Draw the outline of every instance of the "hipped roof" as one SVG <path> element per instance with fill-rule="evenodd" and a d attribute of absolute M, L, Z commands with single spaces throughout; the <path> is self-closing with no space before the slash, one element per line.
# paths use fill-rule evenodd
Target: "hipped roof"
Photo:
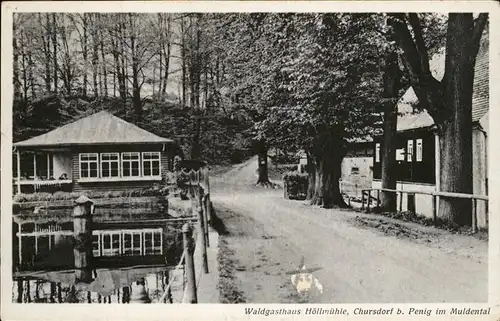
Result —
<path fill-rule="evenodd" d="M 483 123 L 481 120 L 487 114 L 489 107 L 489 56 L 488 51 L 489 49 L 488 34 L 485 34 L 478 53 L 476 60 L 473 89 L 472 114 L 472 121 Z M 431 116 L 425 110 L 420 112 L 414 112 L 413 107 L 418 101 L 414 90 L 410 87 L 402 97 L 398 103 L 398 110 L 397 131 L 401 131 L 434 126 L 434 122 Z M 437 80 L 441 80 L 444 76 L 445 62 L 445 54 L 444 50 L 434 56 L 430 63 L 430 67 L 432 74 Z"/>
<path fill-rule="evenodd" d="M 170 139 L 160 137 L 123 120 L 105 111 L 101 111 L 68 124 L 41 135 L 22 141 L 12 144 L 17 147 L 38 147 L 61 146 L 85 145 L 133 144 L 156 143 L 175 143 Z"/>

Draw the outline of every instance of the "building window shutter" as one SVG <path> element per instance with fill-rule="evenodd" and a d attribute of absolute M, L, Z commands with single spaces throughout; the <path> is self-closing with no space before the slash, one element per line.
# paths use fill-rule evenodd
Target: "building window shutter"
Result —
<path fill-rule="evenodd" d="M 408 140 L 407 145 L 407 160 L 408 162 L 412 162 L 413 158 L 413 140 Z"/>
<path fill-rule="evenodd" d="M 417 139 L 416 142 L 416 160 L 417 162 L 421 162 L 422 161 L 423 149 L 423 140 L 421 139 Z"/>

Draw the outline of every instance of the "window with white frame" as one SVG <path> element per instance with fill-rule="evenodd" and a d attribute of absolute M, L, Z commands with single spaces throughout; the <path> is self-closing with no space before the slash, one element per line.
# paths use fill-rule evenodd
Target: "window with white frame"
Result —
<path fill-rule="evenodd" d="M 96 153 L 82 153 L 79 155 L 80 171 L 80 177 L 83 178 L 97 178 L 99 177 L 98 154 Z"/>
<path fill-rule="evenodd" d="M 375 150 L 375 162 L 380 162 L 380 143 L 376 143 Z"/>
<path fill-rule="evenodd" d="M 407 160 L 408 162 L 412 162 L 413 158 L 413 140 L 408 140 L 407 143 Z"/>
<path fill-rule="evenodd" d="M 159 176 L 160 174 L 160 152 L 143 152 L 142 155 L 142 160 L 143 176 Z"/>
<path fill-rule="evenodd" d="M 417 139 L 416 142 L 416 160 L 417 162 L 421 162 L 422 161 L 423 153 L 423 140 L 421 139 Z"/>
<path fill-rule="evenodd" d="M 120 162 L 119 161 L 119 153 L 102 153 L 100 154 L 101 162 L 101 177 L 106 178 L 114 177 L 118 177 L 120 176 L 119 167 Z"/>
<path fill-rule="evenodd" d="M 140 154 L 137 152 L 125 152 L 127 153 L 122 153 L 121 159 L 122 169 L 122 176 L 125 177 L 139 177 L 140 175 Z"/>

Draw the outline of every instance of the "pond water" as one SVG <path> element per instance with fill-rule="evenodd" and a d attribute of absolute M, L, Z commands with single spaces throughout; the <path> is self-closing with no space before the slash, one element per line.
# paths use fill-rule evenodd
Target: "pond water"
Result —
<path fill-rule="evenodd" d="M 165 287 L 172 279 L 171 298 L 167 302 L 180 302 L 184 280 L 183 269 L 173 270 L 172 266 L 177 264 L 182 254 L 182 248 L 179 243 L 180 235 L 176 226 L 134 226 L 130 224 L 126 228 L 115 226 L 108 229 L 97 229 L 92 231 L 91 266 L 85 270 L 85 278 L 81 278 L 81 271 L 75 271 L 74 242 L 71 224 L 47 222 L 34 224 L 26 223 L 14 228 L 13 248 L 14 272 L 12 295 L 13 302 L 28 303 L 134 303 L 134 298 L 145 297 L 153 303 L 160 301 L 160 297 L 165 293 Z"/>
<path fill-rule="evenodd" d="M 40 272 L 25 274 L 18 273 L 14 278 L 12 293 L 12 301 L 17 303 L 145 303 L 144 298 L 152 303 L 177 303 L 181 301 L 184 284 L 183 269 L 174 269 L 163 266 L 149 266 L 145 267 L 139 267 L 116 269 L 100 269 L 93 272 L 94 279 L 89 284 L 77 282 L 74 270 L 47 272 Z M 169 294 L 165 299 L 161 299 L 170 280 L 173 282 Z"/>

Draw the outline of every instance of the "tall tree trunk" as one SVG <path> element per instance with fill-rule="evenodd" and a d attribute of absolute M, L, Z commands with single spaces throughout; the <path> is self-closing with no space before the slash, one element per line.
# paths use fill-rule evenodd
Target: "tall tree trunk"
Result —
<path fill-rule="evenodd" d="M 140 94 L 139 75 L 139 61 L 137 56 L 136 39 L 133 28 L 133 19 L 131 14 L 129 14 L 130 29 L 131 29 L 130 43 L 132 59 L 132 91 L 135 119 L 136 123 L 140 123 L 142 120 L 142 103 Z"/>
<path fill-rule="evenodd" d="M 46 19 L 45 28 L 45 32 L 42 32 L 41 36 L 42 40 L 42 50 L 44 54 L 44 58 L 45 76 L 44 74 L 45 89 L 47 93 L 51 91 L 51 85 L 52 81 L 50 65 L 50 40 L 49 35 L 50 37 L 48 26 L 48 14 L 45 14 Z M 43 26 L 42 18 L 41 13 L 38 14 L 39 22 L 40 26 Z"/>
<path fill-rule="evenodd" d="M 14 98 L 15 98 L 19 99 L 21 95 L 21 85 L 19 77 L 19 49 L 17 45 L 17 23 L 13 23 L 13 35 L 12 39 L 13 43 L 13 58 L 14 62 L 13 69 L 13 74 L 14 94 Z"/>
<path fill-rule="evenodd" d="M 91 28 L 92 44 L 92 72 L 93 88 L 93 92 L 95 98 L 99 95 L 98 78 L 98 51 L 99 45 L 97 37 L 96 22 L 96 15 L 94 14 L 91 21 Z"/>
<path fill-rule="evenodd" d="M 21 34 L 20 41 L 21 39 L 20 45 L 22 49 L 21 52 L 22 60 L 21 58 L 22 65 L 21 63 L 22 69 L 22 92 L 23 93 L 19 92 L 17 98 L 21 98 L 25 100 L 27 99 L 28 86 L 28 78 L 27 74 L 28 68 L 26 60 L 26 54 L 24 50 L 25 46 L 24 36 L 21 32 Z"/>
<path fill-rule="evenodd" d="M 83 62 L 84 66 L 83 71 L 83 89 L 82 93 L 84 97 L 87 97 L 87 81 L 88 83 L 87 74 L 87 46 L 88 38 L 87 29 L 88 17 L 88 13 L 84 13 L 83 16 L 83 44 L 82 44 Z"/>
<path fill-rule="evenodd" d="M 169 75 L 170 58 L 171 52 L 171 48 L 170 39 L 169 42 L 167 44 L 167 49 L 163 56 L 164 60 L 165 67 L 164 72 L 163 81 L 163 85 L 161 93 L 164 95 L 166 92 L 166 91 Z"/>
<path fill-rule="evenodd" d="M 102 64 L 103 82 L 104 92 L 104 96 L 108 96 L 109 95 L 108 88 L 107 69 L 105 57 L 104 44 L 104 36 L 101 28 L 100 35 L 100 40 L 101 60 Z M 99 15 L 100 19 L 103 17 Z"/>
<path fill-rule="evenodd" d="M 186 48 L 185 31 L 184 18 L 181 18 L 181 63 L 182 79 L 181 83 L 182 93 L 181 92 L 182 98 L 181 103 L 182 107 L 186 107 L 187 93 L 187 83 L 186 52 Z"/>
<path fill-rule="evenodd" d="M 266 139 L 262 139 L 257 142 L 258 165 L 258 176 L 257 185 L 267 186 L 271 185 L 270 184 L 268 173 L 268 145 Z"/>
<path fill-rule="evenodd" d="M 28 55 L 28 67 L 29 65 L 28 73 L 28 77 L 30 85 L 31 91 L 31 98 L 33 99 L 36 97 L 35 82 L 33 74 L 33 69 L 34 65 L 31 52 L 28 52 L 27 57 Z"/>
<path fill-rule="evenodd" d="M 308 200 L 312 200 L 314 196 L 315 192 L 316 178 L 316 166 L 314 157 L 312 157 L 311 152 L 307 151 L 307 163 L 306 168 L 308 176 L 308 186 L 306 199 Z"/>
<path fill-rule="evenodd" d="M 397 101 L 400 84 L 400 72 L 398 64 L 398 56 L 395 50 L 386 55 L 383 80 L 384 82 L 383 102 L 384 114 L 384 129 L 381 158 L 381 182 L 382 188 L 389 189 L 396 189 L 397 184 L 396 165 L 396 149 L 394 145 L 394 140 L 397 129 Z M 392 192 L 381 192 L 381 210 L 389 212 L 396 212 L 397 194 Z"/>
<path fill-rule="evenodd" d="M 56 14 L 52 12 L 52 29 L 51 36 L 53 48 L 53 71 L 54 91 L 57 95 L 58 89 L 58 71 L 57 50 L 57 34 L 58 32 L 57 27 Z"/>
<path fill-rule="evenodd" d="M 343 198 L 340 190 L 339 181 L 341 177 L 341 165 L 345 152 L 345 148 L 341 140 L 330 137 L 326 137 L 322 143 L 322 147 L 315 153 L 316 173 L 315 190 L 311 202 L 312 205 L 318 205 L 328 209 L 337 206 L 343 208 L 348 207 Z"/>
<path fill-rule="evenodd" d="M 470 32 L 474 26 L 472 15 L 456 14 L 450 14 L 448 22 L 446 69 L 447 76 L 444 80 L 445 91 L 444 96 L 448 118 L 443 124 L 441 129 L 440 148 L 441 152 L 440 185 L 442 191 L 473 194 L 472 167 L 472 99 L 475 61 L 478 49 L 470 45 Z M 460 225 L 471 225 L 471 201 L 466 199 L 456 199 L 440 197 L 439 213 L 441 217 Z"/>

